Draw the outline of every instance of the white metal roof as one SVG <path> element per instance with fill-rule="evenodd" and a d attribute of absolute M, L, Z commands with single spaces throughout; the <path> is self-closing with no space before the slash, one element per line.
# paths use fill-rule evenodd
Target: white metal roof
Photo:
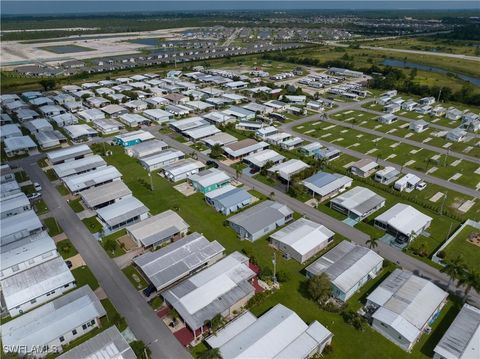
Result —
<path fill-rule="evenodd" d="M 357 186 L 347 192 L 341 194 L 331 200 L 331 202 L 336 204 L 360 216 L 361 216 L 370 211 L 381 203 L 385 201 L 385 199 L 369 189 L 364 187 Z"/>
<path fill-rule="evenodd" d="M 53 168 L 58 177 L 62 178 L 68 176 L 77 174 L 81 172 L 85 172 L 91 170 L 95 168 L 100 168 L 106 166 L 106 163 L 102 157 L 98 155 L 92 155 L 73 161 L 69 161 L 53 166 Z"/>
<path fill-rule="evenodd" d="M 221 132 L 216 126 L 212 125 L 205 125 L 207 126 L 196 127 L 196 128 L 184 131 L 183 133 L 194 140 L 196 140 L 211 136 L 217 133 Z"/>
<path fill-rule="evenodd" d="M 259 318 L 253 321 L 236 335 L 219 347 L 222 358 L 226 359 L 241 358 L 260 358 L 264 359 L 283 358 L 296 358 L 303 359 L 309 357 L 314 349 L 322 344 L 332 337 L 332 333 L 316 321 L 309 326 L 294 312 L 281 304 L 278 304 Z M 221 338 L 222 335 L 228 335 L 228 324 L 226 328 L 221 330 L 216 336 Z"/>
<path fill-rule="evenodd" d="M 372 317 L 388 324 L 412 342 L 420 335 L 423 328 L 435 311 L 446 298 L 448 294 L 431 282 L 427 280 L 414 275 L 408 271 L 397 269 L 378 286 L 366 299 L 380 307 L 373 315 Z"/>
<path fill-rule="evenodd" d="M 345 186 L 352 184 L 352 178 L 338 174 L 332 174 L 323 172 L 319 172 L 314 175 L 304 180 L 303 183 L 307 188 L 321 196 L 325 196 L 339 190 Z"/>
<path fill-rule="evenodd" d="M 147 141 L 155 138 L 155 136 L 150 133 L 150 132 L 142 130 L 139 130 L 135 131 L 129 132 L 122 134 L 117 135 L 113 138 L 126 142 L 136 140 Z"/>
<path fill-rule="evenodd" d="M 3 344 L 10 347 L 17 346 L 26 346 L 25 351 L 31 351 L 33 346 L 41 346 L 45 345 L 76 328 L 89 320 L 104 316 L 106 313 L 100 302 L 88 285 L 80 288 L 39 307 L 2 325 L 2 336 Z"/>
<path fill-rule="evenodd" d="M 16 240 L 26 237 L 26 233 L 37 230 L 42 228 L 43 226 L 35 212 L 33 210 L 29 210 L 18 214 L 14 216 L 7 217 L 0 220 L 0 224 L 1 232 L 0 231 L 1 244 L 2 246 Z M 10 235 L 15 235 L 15 239 L 9 239 L 7 242 L 6 237 L 12 236 Z"/>
<path fill-rule="evenodd" d="M 26 150 L 30 149 L 35 148 L 37 147 L 36 143 L 28 136 L 18 136 L 14 137 L 10 137 L 4 140 L 5 150 L 7 153 L 9 152 L 21 150 Z"/>
<path fill-rule="evenodd" d="M 84 342 L 59 356 L 58 359 L 135 359 L 137 358 L 133 350 L 114 324 L 113 325 L 85 342 Z"/>
<path fill-rule="evenodd" d="M 199 185 L 203 187 L 207 187 L 216 184 L 222 183 L 230 180 L 230 177 L 223 171 L 219 170 L 215 168 L 210 168 L 210 169 L 203 171 L 193 175 L 189 178 L 191 182 L 195 182 L 199 184 Z"/>
<path fill-rule="evenodd" d="M 163 167 L 164 172 L 165 172 L 173 176 L 177 176 L 191 171 L 198 170 L 206 166 L 202 163 L 202 162 L 188 158 L 186 159 L 180 160 L 174 163 L 167 165 Z"/>
<path fill-rule="evenodd" d="M 127 231 L 137 240 L 143 243 L 144 247 L 157 242 L 174 234 L 187 230 L 189 226 L 177 213 L 171 210 L 166 211 L 158 214 L 127 227 Z"/>
<path fill-rule="evenodd" d="M 26 262 L 31 259 L 56 249 L 55 243 L 45 230 L 39 233 L 25 238 L 9 244 L 2 247 L 1 252 L 1 266 L 2 270 L 6 269 L 18 264 Z"/>
<path fill-rule="evenodd" d="M 136 216 L 148 213 L 148 208 L 139 200 L 135 197 L 131 196 L 122 199 L 114 203 L 102 208 L 97 209 L 97 216 L 110 226 L 114 226 L 118 224 L 128 220 Z"/>
<path fill-rule="evenodd" d="M 366 248 L 347 241 L 343 241 L 335 247 L 306 268 L 307 272 L 317 275 L 324 272 L 328 275 L 332 283 L 341 290 L 346 293 L 358 283 L 362 279 L 382 262 L 384 259 L 373 251 Z"/>
<path fill-rule="evenodd" d="M 433 219 L 412 207 L 408 205 L 400 203 L 397 203 L 392 207 L 382 214 L 375 218 L 375 220 L 384 223 L 386 223 L 400 232 L 408 236 L 413 232 L 416 233 L 424 227 L 428 223 Z"/>
<path fill-rule="evenodd" d="M 276 240 L 290 247 L 301 255 L 305 255 L 315 248 L 322 244 L 326 244 L 330 238 L 334 236 L 334 232 L 322 225 L 314 222 L 305 218 L 301 218 L 278 231 L 272 234 L 271 238 Z"/>
<path fill-rule="evenodd" d="M 291 159 L 287 161 L 273 166 L 268 169 L 269 172 L 277 173 L 282 178 L 286 180 L 290 180 L 291 176 L 306 169 L 310 167 L 310 166 L 300 160 L 296 159 Z"/>
<path fill-rule="evenodd" d="M 245 156 L 245 161 L 247 161 L 260 168 L 264 166 L 268 161 L 277 162 L 284 160 L 286 158 L 282 155 L 281 155 L 275 151 L 270 149 L 266 149 L 252 154 L 246 157 Z"/>
<path fill-rule="evenodd" d="M 127 197 L 132 194 L 131 190 L 125 185 L 123 181 L 119 180 L 115 181 L 109 182 L 96 187 L 92 187 L 79 193 L 83 201 L 90 207 L 95 207 L 98 205 L 114 200 L 125 197 Z"/>
<path fill-rule="evenodd" d="M 433 351 L 438 354 L 443 358 L 452 359 L 459 359 L 480 358 L 480 309 L 468 304 L 464 304 L 464 305 L 451 325 Z"/>
<path fill-rule="evenodd" d="M 69 189 L 70 191 L 74 192 L 89 188 L 108 181 L 120 179 L 122 175 L 114 166 L 106 166 L 95 170 L 80 174 L 67 177 L 66 176 L 63 180 L 65 184 Z"/>
<path fill-rule="evenodd" d="M 148 166 L 152 166 L 169 162 L 175 159 L 179 159 L 183 157 L 185 155 L 182 151 L 173 149 L 168 149 L 163 151 L 149 156 L 143 157 L 140 160 L 140 162 Z"/>
<path fill-rule="evenodd" d="M 142 270 L 157 290 L 161 290 L 192 273 L 203 266 L 224 251 L 224 247 L 220 245 L 217 241 L 210 242 L 202 235 L 197 233 L 193 233 L 188 236 L 174 242 L 154 252 L 148 252 L 134 259 L 134 263 Z"/>
<path fill-rule="evenodd" d="M 211 319 L 216 315 L 222 313 L 240 300 L 253 293 L 254 288 L 247 282 L 256 275 L 248 266 L 248 258 L 238 252 L 233 253 L 207 268 L 163 293 L 164 298 L 171 304 L 189 325 L 193 330 L 204 325 L 205 320 Z"/>
<path fill-rule="evenodd" d="M 12 309 L 19 305 L 29 302 L 31 300 L 41 296 L 64 285 L 76 281 L 61 257 L 55 257 L 49 261 L 45 262 L 2 280 L 1 285 L 4 299 L 8 309 Z"/>
<path fill-rule="evenodd" d="M 53 151 L 47 153 L 47 156 L 50 161 L 54 163 L 64 160 L 72 159 L 79 156 L 84 155 L 88 155 L 92 153 L 92 152 L 88 145 L 82 144 L 81 145 L 73 146 Z"/>

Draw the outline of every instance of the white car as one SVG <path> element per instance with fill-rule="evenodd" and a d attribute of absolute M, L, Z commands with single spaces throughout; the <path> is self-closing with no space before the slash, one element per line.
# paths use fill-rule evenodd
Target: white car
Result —
<path fill-rule="evenodd" d="M 34 182 L 33 185 L 35 190 L 38 192 L 42 191 L 42 188 L 40 184 L 36 182 Z"/>
<path fill-rule="evenodd" d="M 418 183 L 415 188 L 420 191 L 424 190 L 426 188 L 427 184 L 428 183 L 421 181 L 423 182 Z"/>

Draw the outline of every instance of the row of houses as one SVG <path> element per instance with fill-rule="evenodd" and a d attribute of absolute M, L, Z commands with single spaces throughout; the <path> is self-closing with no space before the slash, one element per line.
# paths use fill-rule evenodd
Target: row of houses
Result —
<path fill-rule="evenodd" d="M 18 185 L 11 169 L 6 165 L 2 165 L 1 172 L 1 241 L 1 263 L 0 280 L 2 312 L 7 312 L 12 319 L 1 324 L 3 351 L 36 357 L 43 357 L 53 354 L 59 355 L 63 351 L 64 346 L 95 329 L 101 327 L 101 319 L 106 315 L 106 311 L 90 287 L 86 286 L 76 289 L 76 281 L 63 259 L 59 254 L 55 243 L 45 230 L 27 198 Z M 111 355 L 112 351 L 123 353 L 129 358 L 137 357 L 116 327 L 111 327 L 70 352 L 65 353 L 60 357 L 75 357 L 75 352 L 83 355 L 97 355 L 106 354 Z"/>

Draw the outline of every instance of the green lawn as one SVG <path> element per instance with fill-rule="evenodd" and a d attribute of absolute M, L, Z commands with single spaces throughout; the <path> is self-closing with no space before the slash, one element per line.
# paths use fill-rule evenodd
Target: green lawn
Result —
<path fill-rule="evenodd" d="M 48 166 L 48 160 L 45 158 L 38 160 L 37 163 L 40 168 L 44 168 Z"/>
<path fill-rule="evenodd" d="M 156 310 L 160 308 L 162 306 L 163 302 L 162 298 L 160 296 L 156 296 L 151 300 L 150 299 L 149 304 L 152 308 L 152 309 Z"/>
<path fill-rule="evenodd" d="M 119 238 L 125 235 L 126 233 L 126 229 L 122 229 L 118 231 L 104 237 L 103 237 L 101 242 L 102 246 L 110 257 L 114 258 L 122 255 L 126 253 L 125 251 L 117 240 Z M 109 241 L 115 241 L 117 244 L 114 250 L 113 251 L 105 249 L 105 244 Z"/>
<path fill-rule="evenodd" d="M 22 171 L 15 172 L 15 178 L 18 183 L 24 182 L 29 180 L 29 178 L 25 171 L 21 170 Z"/>
<path fill-rule="evenodd" d="M 77 287 L 81 287 L 85 285 L 89 285 L 93 291 L 99 287 L 99 284 L 97 280 L 93 274 L 87 266 L 83 266 L 74 269 L 71 271 L 73 275 L 75 278 L 77 285 Z"/>
<path fill-rule="evenodd" d="M 105 310 L 107 314 L 106 313 L 106 317 L 102 322 L 102 326 L 103 324 L 105 328 L 115 324 L 119 330 L 123 331 L 127 328 L 127 324 L 124 318 L 120 316 L 120 315 L 114 306 L 109 299 L 103 299 L 102 298 L 101 303 Z"/>
<path fill-rule="evenodd" d="M 132 264 L 122 269 L 122 271 L 127 277 L 134 287 L 138 290 L 144 289 L 148 284 L 147 282 L 139 272 Z"/>
<path fill-rule="evenodd" d="M 98 221 L 95 215 L 92 217 L 82 219 L 82 221 L 91 233 L 97 233 L 101 231 L 102 231 L 103 227 L 102 226 Z"/>
<path fill-rule="evenodd" d="M 37 192 L 36 191 L 34 187 L 33 184 L 29 185 L 23 186 L 22 185 L 21 190 L 27 195 Z"/>
<path fill-rule="evenodd" d="M 37 215 L 41 215 L 47 213 L 49 210 L 43 199 L 38 199 L 40 200 L 35 201 L 33 205 L 33 207 Z"/>
<path fill-rule="evenodd" d="M 47 172 L 45 172 L 47 176 L 50 181 L 54 181 L 58 179 L 57 175 L 56 174 L 52 168 L 49 169 L 45 171 Z"/>
<path fill-rule="evenodd" d="M 65 196 L 69 194 L 69 190 L 63 185 L 65 184 L 61 184 L 56 187 L 56 188 L 61 195 L 64 196 Z"/>
<path fill-rule="evenodd" d="M 74 256 L 78 253 L 76 249 L 71 242 L 67 239 L 66 239 L 56 243 L 57 249 L 57 250 L 61 256 L 65 259 L 66 259 L 70 258 Z"/>
<path fill-rule="evenodd" d="M 47 229 L 49 235 L 51 236 L 55 236 L 59 234 L 63 233 L 63 230 L 56 220 L 55 218 L 51 217 L 47 218 L 46 217 L 43 221 L 44 224 Z"/>
<path fill-rule="evenodd" d="M 76 199 L 74 200 L 69 200 L 68 203 L 69 205 L 75 213 L 83 212 L 84 208 L 81 203 L 81 199 Z"/>
<path fill-rule="evenodd" d="M 198 193 L 188 197 L 181 196 L 178 192 L 173 189 L 171 183 L 159 176 L 152 176 L 155 190 L 152 192 L 146 184 L 148 178 L 145 170 L 133 159 L 124 154 L 120 148 L 112 147 L 113 155 L 104 159 L 110 164 L 115 166 L 123 175 L 124 181 L 136 197 L 149 207 L 151 213 L 156 214 L 167 209 L 176 209 L 180 216 L 190 224 L 191 230 L 202 233 L 210 240 L 218 240 L 226 249 L 226 254 L 235 251 L 243 251 L 255 259 L 262 268 L 272 268 L 271 262 L 274 251 L 268 244 L 267 238 L 260 239 L 253 243 L 246 241 L 239 241 L 233 231 L 224 224 L 225 217 L 215 211 L 204 203 L 203 196 Z M 431 356 L 431 351 L 421 352 L 426 349 L 424 344 L 418 344 L 412 354 L 408 354 L 368 327 L 364 332 L 360 332 L 344 322 L 339 314 L 330 313 L 322 310 L 305 295 L 306 279 L 302 272 L 309 262 L 302 265 L 292 260 L 286 260 L 278 253 L 277 258 L 277 269 L 286 273 L 288 281 L 282 284 L 280 289 L 251 310 L 258 316 L 275 305 L 281 303 L 296 311 L 302 319 L 309 323 L 314 320 L 318 320 L 334 333 L 334 351 L 331 355 L 332 358 L 357 358 L 360 352 L 364 358 L 425 358 Z M 343 238 L 336 234 L 334 243 L 338 243 Z M 438 334 L 436 331 L 425 338 Z"/>
<path fill-rule="evenodd" d="M 475 233 L 480 233 L 480 230 L 472 226 L 465 226 L 461 232 L 456 236 L 444 250 L 446 254 L 446 259 L 452 259 L 460 255 L 462 256 L 465 263 L 470 269 L 478 268 L 480 263 L 480 246 L 474 244 L 468 241 L 469 236 Z"/>

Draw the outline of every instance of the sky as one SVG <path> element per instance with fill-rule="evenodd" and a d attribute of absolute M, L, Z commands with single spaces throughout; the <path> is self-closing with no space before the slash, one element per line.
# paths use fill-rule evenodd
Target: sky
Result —
<path fill-rule="evenodd" d="M 125 1 L 112 0 L 108 1 L 85 0 L 81 1 L 71 0 L 60 0 L 56 1 L 46 0 L 29 1 L 25 0 L 13 0 L 7 1 L 1 0 L 1 15 L 48 15 L 92 13 L 109 13 L 118 12 L 133 13 L 137 12 L 178 11 L 184 10 L 188 11 L 209 10 L 270 10 L 333 9 L 363 9 L 367 10 L 384 9 L 475 9 L 480 10 L 480 0 L 470 0 L 438 1 L 434 0 L 418 1 L 412 0 L 408 1 L 390 0 L 373 1 L 355 0 L 341 1 L 343 0 L 329 1 L 316 0 L 306 1 L 273 0 L 261 1 L 227 0 L 207 1 L 200 0 L 188 1 L 179 0 L 175 1 L 152 0 L 148 1 Z"/>

